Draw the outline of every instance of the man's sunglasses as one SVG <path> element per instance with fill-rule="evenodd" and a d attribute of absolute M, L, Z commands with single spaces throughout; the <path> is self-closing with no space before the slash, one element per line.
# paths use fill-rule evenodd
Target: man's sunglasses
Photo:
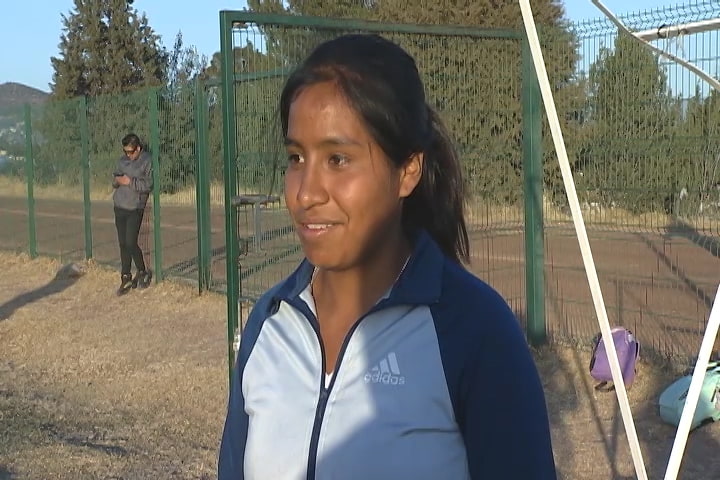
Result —
<path fill-rule="evenodd" d="M 129 150 L 127 149 L 123 149 L 123 151 L 126 155 L 130 155 L 135 153 L 137 151 L 137 147 Z"/>

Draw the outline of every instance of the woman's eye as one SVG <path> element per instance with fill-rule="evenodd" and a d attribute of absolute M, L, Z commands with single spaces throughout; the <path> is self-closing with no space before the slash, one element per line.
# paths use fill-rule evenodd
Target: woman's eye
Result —
<path fill-rule="evenodd" d="M 330 157 L 329 162 L 334 166 L 342 166 L 348 163 L 349 159 L 346 155 L 335 154 Z"/>
<path fill-rule="evenodd" d="M 300 163 L 302 162 L 302 158 L 299 154 L 291 153 L 293 154 L 288 154 L 288 164 L 295 164 Z"/>

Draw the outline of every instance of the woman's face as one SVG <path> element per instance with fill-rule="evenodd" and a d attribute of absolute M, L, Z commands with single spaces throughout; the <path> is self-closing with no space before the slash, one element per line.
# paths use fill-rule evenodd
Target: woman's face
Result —
<path fill-rule="evenodd" d="M 325 82 L 304 88 L 290 106 L 286 139 L 288 165 L 285 176 L 285 199 L 306 256 L 313 265 L 330 270 L 341 270 L 354 267 L 368 260 L 400 231 L 402 199 L 410 195 L 420 179 L 422 164 L 422 155 L 414 155 L 401 168 L 394 167 L 333 82 Z"/>

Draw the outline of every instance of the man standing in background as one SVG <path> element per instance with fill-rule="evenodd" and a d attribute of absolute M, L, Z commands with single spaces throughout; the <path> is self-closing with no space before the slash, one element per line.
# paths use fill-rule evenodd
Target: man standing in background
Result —
<path fill-rule="evenodd" d="M 152 278 L 152 272 L 146 268 L 142 251 L 137 243 L 145 207 L 152 187 L 152 159 L 150 154 L 143 149 L 140 139 L 136 134 L 131 133 L 122 138 L 123 156 L 119 159 L 112 183 L 114 190 L 113 197 L 115 220 L 118 237 L 121 261 L 121 285 L 116 293 L 122 296 L 134 287 L 146 288 L 150 285 Z M 137 272 L 135 278 L 132 277 L 131 268 L 134 261 Z"/>

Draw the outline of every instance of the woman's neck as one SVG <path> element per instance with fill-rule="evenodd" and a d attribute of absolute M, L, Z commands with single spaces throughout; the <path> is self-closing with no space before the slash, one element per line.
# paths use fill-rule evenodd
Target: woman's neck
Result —
<path fill-rule="evenodd" d="M 333 317 L 359 317 L 369 310 L 395 283 L 406 265 L 412 250 L 410 243 L 402 236 L 393 248 L 386 248 L 371 260 L 360 266 L 341 271 L 331 271 L 318 269 L 313 276 L 312 287 L 313 297 L 319 312 L 328 311 L 334 312 Z"/>

